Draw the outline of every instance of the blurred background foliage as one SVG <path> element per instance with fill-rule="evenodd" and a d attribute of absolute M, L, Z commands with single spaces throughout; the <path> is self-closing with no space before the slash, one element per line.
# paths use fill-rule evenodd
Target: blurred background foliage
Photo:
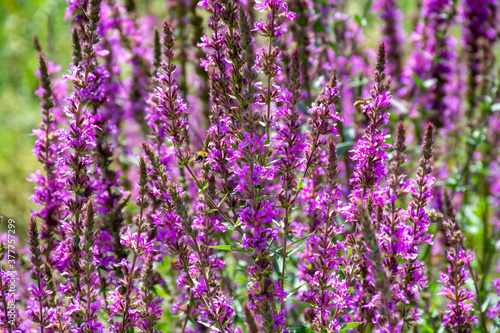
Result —
<path fill-rule="evenodd" d="M 33 93 L 38 87 L 38 80 L 34 74 L 37 68 L 36 52 L 33 45 L 33 36 L 37 35 L 48 59 L 61 66 L 61 72 L 66 72 L 71 58 L 71 39 L 68 21 L 64 19 L 67 0 L 1 0 L 0 5 L 0 216 L 17 220 L 20 235 L 25 235 L 30 210 L 33 206 L 29 198 L 34 186 L 25 179 L 40 166 L 30 152 L 36 138 L 30 136 L 32 129 L 38 126 L 39 118 L 39 100 Z M 348 14 L 366 23 L 365 31 L 367 47 L 375 47 L 379 41 L 379 32 L 376 19 L 370 10 L 372 0 L 348 1 Z M 404 26 L 407 37 L 413 29 L 418 16 L 419 0 L 400 0 L 399 4 L 405 15 Z M 165 2 L 169 0 L 144 0 L 137 3 L 139 11 L 152 10 L 156 13 L 164 11 L 163 17 L 168 18 Z M 26 237 L 21 236 L 21 242 L 25 241 Z"/>
<path fill-rule="evenodd" d="M 70 34 L 67 21 L 63 19 L 67 2 L 63 0 L 1 0 L 0 5 L 0 189 L 0 215 L 9 218 L 16 220 L 20 229 L 17 233 L 24 235 L 22 228 L 27 225 L 30 211 L 32 204 L 29 198 L 34 186 L 25 179 L 39 167 L 35 157 L 30 153 L 36 138 L 30 136 L 32 129 L 38 127 L 39 117 L 39 100 L 33 93 L 38 87 L 38 79 L 33 75 L 37 68 L 36 52 L 32 41 L 35 34 L 39 37 L 48 58 L 59 64 L 68 64 L 71 58 L 70 43 Z M 20 236 L 22 242 L 26 237 Z M 68 67 L 64 65 L 63 70 Z"/>

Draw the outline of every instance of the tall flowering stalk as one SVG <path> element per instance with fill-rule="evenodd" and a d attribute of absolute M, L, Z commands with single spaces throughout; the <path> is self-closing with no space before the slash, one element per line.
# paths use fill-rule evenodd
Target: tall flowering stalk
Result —
<path fill-rule="evenodd" d="M 299 115 L 296 109 L 296 105 L 300 97 L 300 84 L 302 72 L 300 66 L 300 56 L 297 50 L 292 54 L 290 81 L 288 88 L 281 100 L 283 104 L 276 113 L 277 117 L 283 119 L 283 125 L 276 124 L 277 137 L 275 137 L 276 143 L 276 153 L 282 156 L 278 161 L 276 166 L 281 172 L 281 178 L 282 188 L 278 196 L 280 206 L 284 209 L 283 228 L 283 248 L 282 252 L 283 260 L 283 264 L 281 272 L 281 282 L 285 278 L 287 251 L 287 240 L 290 230 L 291 212 L 295 205 L 297 197 L 296 192 L 298 183 L 296 175 L 304 163 L 303 151 L 305 147 L 305 135 L 301 134 L 300 127 Z"/>
<path fill-rule="evenodd" d="M 94 279 L 83 278 L 85 270 L 89 269 L 89 262 L 86 257 L 82 257 L 82 249 L 80 241 L 84 236 L 82 213 L 86 211 L 89 215 L 94 209 L 87 205 L 93 194 L 93 185 L 91 179 L 91 167 L 93 163 L 91 154 L 96 145 L 95 130 L 95 115 L 89 105 L 101 103 L 104 97 L 102 87 L 105 72 L 97 65 L 96 52 L 96 44 L 100 41 L 97 32 L 100 15 L 100 0 L 91 1 L 82 8 L 88 20 L 84 24 L 82 33 L 87 38 L 83 38 L 82 58 L 78 65 L 72 67 L 72 74 L 64 76 L 74 84 L 72 94 L 68 97 L 65 112 L 69 120 L 69 128 L 62 136 L 63 143 L 61 148 L 66 152 L 60 158 L 69 170 L 65 187 L 72 197 L 66 200 L 65 207 L 70 214 L 70 218 L 63 225 L 63 229 L 66 236 L 57 249 L 57 264 L 60 272 L 65 272 L 67 280 L 62 292 L 72 297 L 67 315 L 71 316 L 74 320 L 70 325 L 83 325 L 88 330 L 98 327 L 102 328 L 102 324 L 93 322 L 95 308 L 84 305 L 93 303 L 92 289 L 96 288 Z"/>
<path fill-rule="evenodd" d="M 438 292 L 452 302 L 446 304 L 447 309 L 443 314 L 443 324 L 452 331 L 461 333 L 472 332 L 472 325 L 477 324 L 477 317 L 469 313 L 473 308 L 473 303 L 468 301 L 474 300 L 474 294 L 465 286 L 469 276 L 468 266 L 475 256 L 475 254 L 468 250 L 462 248 L 464 237 L 457 223 L 451 220 L 447 220 L 443 224 L 449 245 L 447 252 L 447 257 L 449 261 L 447 268 L 447 272 L 440 272 L 439 282 L 443 283 L 442 291 Z"/>
<path fill-rule="evenodd" d="M 174 147 L 176 156 L 180 163 L 183 164 L 189 159 L 189 155 L 186 149 L 182 147 L 186 140 L 186 131 L 188 127 L 187 116 L 187 107 L 179 91 L 174 74 L 176 67 L 172 62 L 174 55 L 174 46 L 175 40 L 170 26 L 166 20 L 163 24 L 163 44 L 164 48 L 163 51 L 166 61 L 161 64 L 162 71 L 158 73 L 158 85 L 155 89 L 155 93 L 157 100 L 157 107 L 167 125 L 166 128 L 166 134 Z"/>
<path fill-rule="evenodd" d="M 410 184 L 410 191 L 412 199 L 408 208 L 408 217 L 410 229 L 408 233 L 411 237 L 411 242 L 405 256 L 406 261 L 401 268 L 402 275 L 404 276 L 401 286 L 401 292 L 405 300 L 414 300 L 417 296 L 416 291 L 422 290 L 428 283 L 426 276 L 426 267 L 424 263 L 418 259 L 418 254 L 423 244 L 432 244 L 432 237 L 429 233 L 429 228 L 431 221 L 426 208 L 432 198 L 432 189 L 434 182 L 434 178 L 432 174 L 432 167 L 433 147 L 435 139 L 435 130 L 432 123 L 428 123 L 423 139 L 421 150 L 422 154 L 419 161 L 416 180 Z M 405 306 L 403 310 L 402 317 L 405 322 L 415 322 L 419 316 L 416 311 L 411 312 Z"/>
<path fill-rule="evenodd" d="M 247 80 L 245 102 L 256 101 L 254 105 L 249 104 L 245 113 L 247 122 L 245 126 L 248 131 L 242 133 L 243 139 L 238 144 L 238 150 L 230 160 L 235 162 L 233 168 L 235 176 L 238 181 L 235 191 L 239 192 L 237 196 L 247 204 L 237 212 L 242 225 L 243 236 L 242 246 L 251 253 L 252 265 L 248 267 L 249 279 L 247 286 L 250 309 L 254 310 L 262 319 L 262 332 L 272 332 L 284 330 L 286 310 L 283 305 L 281 311 L 277 307 L 278 302 L 282 304 L 287 294 L 283 289 L 283 282 L 272 278 L 273 267 L 267 243 L 277 242 L 278 231 L 272 227 L 271 223 L 277 216 L 274 202 L 268 198 L 272 192 L 265 191 L 265 184 L 271 181 L 278 170 L 276 166 L 267 164 L 272 154 L 269 148 L 271 140 L 270 131 L 275 116 L 271 115 L 272 103 L 279 101 L 281 88 L 271 81 L 282 71 L 279 65 L 281 50 L 273 44 L 287 32 L 284 23 L 285 18 L 293 19 L 294 14 L 289 12 L 284 1 L 258 1 L 255 5 L 256 10 L 268 13 L 268 20 L 256 22 L 255 29 L 268 39 L 268 47 L 261 50 L 256 57 L 257 61 L 255 70 L 250 60 L 254 57 L 249 42 L 251 41 L 246 22 L 240 17 L 244 55 L 243 77 Z M 293 131 L 297 131 L 294 107 L 297 99 L 295 87 L 287 99 L 282 111 L 286 110 L 293 127 Z M 264 106 L 264 135 L 259 135 L 254 123 L 260 110 L 259 104 Z M 256 69 L 266 76 L 266 86 L 261 90 L 252 82 L 255 78 Z M 293 150 L 282 151 L 287 154 L 292 154 Z M 292 170 L 282 170 L 290 175 Z M 283 274 L 283 266 L 281 266 L 279 275 Z M 296 161 L 291 160 L 287 162 L 295 165 Z M 295 73 L 298 78 L 298 64 Z M 254 90 L 258 95 L 255 100 Z M 277 136 L 284 138 L 282 133 Z"/>
<path fill-rule="evenodd" d="M 315 209 L 319 217 L 320 223 L 317 229 L 307 240 L 305 249 L 301 256 L 305 264 L 301 269 L 301 278 L 309 285 L 308 291 L 304 292 L 303 299 L 314 307 L 314 315 L 312 319 L 312 325 L 318 332 L 337 332 L 341 326 L 339 318 L 352 303 L 349 291 L 349 286 L 346 279 L 342 279 L 340 273 L 340 266 L 342 262 L 340 254 L 344 247 L 343 241 L 338 241 L 338 237 L 342 232 L 342 227 L 337 224 L 336 219 L 339 213 L 339 203 L 341 196 L 340 187 L 337 179 L 338 171 L 336 146 L 332 138 L 328 145 L 328 163 L 325 169 L 327 183 L 322 186 L 315 204 Z M 312 265 L 309 270 L 306 265 Z"/>
<path fill-rule="evenodd" d="M 215 241 L 203 236 L 208 235 L 192 227 L 194 221 L 188 214 L 186 207 L 180 196 L 179 189 L 171 182 L 166 174 L 158 156 L 148 145 L 143 145 L 151 164 L 153 175 L 157 175 L 159 179 L 155 186 L 164 201 L 161 214 L 153 215 L 153 222 L 156 226 L 164 228 L 163 237 L 169 252 L 178 257 L 178 263 L 174 267 L 185 272 L 176 280 L 180 287 L 186 287 L 193 295 L 193 299 L 201 303 L 197 310 L 201 317 L 203 322 L 216 327 L 222 332 L 235 332 L 231 319 L 234 315 L 234 311 L 231 307 L 231 299 L 222 289 L 217 279 L 216 270 L 223 268 L 223 262 L 217 259 L 211 259 L 212 253 L 209 246 L 216 246 Z M 187 307 L 187 319 L 191 315 Z"/>
<path fill-rule="evenodd" d="M 468 78 L 468 87 L 467 96 L 469 104 L 467 116 L 472 117 L 474 109 L 491 85 L 491 70 L 495 60 L 493 50 L 499 38 L 498 26 L 500 18 L 499 14 L 499 7 L 497 1 L 488 1 L 468 0 L 463 2 L 463 13 L 464 31 L 463 38 L 466 46 L 467 56 L 467 67 L 469 71 Z"/>
<path fill-rule="evenodd" d="M 312 9 L 312 1 L 306 0 L 301 0 L 297 1 L 292 1 L 289 5 L 291 10 L 296 14 L 296 18 L 294 19 L 294 23 L 290 28 L 293 38 L 293 39 L 297 41 L 297 49 L 300 55 L 301 66 L 303 69 L 303 83 L 305 91 L 307 94 L 307 100 L 308 102 L 312 101 L 313 90 L 312 89 L 312 76 L 309 72 L 310 58 L 314 49 L 312 34 L 312 24 L 314 20 L 314 16 L 310 12 Z"/>
<path fill-rule="evenodd" d="M 213 33 L 210 36 L 206 35 L 202 37 L 201 43 L 198 43 L 198 47 L 203 47 L 206 53 L 206 59 L 201 59 L 201 65 L 209 74 L 211 85 L 210 97 L 215 106 L 215 110 L 212 108 L 211 114 L 220 114 L 222 111 L 227 117 L 236 116 L 231 108 L 234 106 L 233 98 L 231 95 L 233 88 L 231 77 L 235 77 L 238 83 L 237 77 L 241 74 L 232 70 L 232 66 L 238 66 L 239 62 L 237 51 L 233 49 L 238 47 L 238 40 L 235 29 L 237 26 L 237 13 L 238 9 L 237 2 L 230 0 L 206 0 L 198 2 L 198 6 L 205 8 L 211 14 L 207 25 Z M 236 61 L 230 64 L 230 58 Z M 228 30 L 224 28 L 227 24 Z M 220 94 L 215 92 L 220 90 Z"/>
<path fill-rule="evenodd" d="M 251 41 L 250 30 L 245 18 L 242 22 L 241 14 L 237 12 L 242 10 L 235 1 L 229 0 L 225 1 L 203 1 L 198 4 L 206 9 L 210 14 L 208 26 L 212 31 L 211 35 L 204 36 L 198 46 L 203 48 L 207 58 L 202 60 L 201 66 L 210 74 L 211 81 L 210 94 L 210 100 L 213 104 L 210 111 L 209 120 L 209 128 L 205 136 L 205 148 L 209 153 L 205 166 L 205 173 L 208 167 L 215 172 L 215 176 L 220 179 L 222 188 L 221 195 L 225 196 L 227 205 L 234 211 L 237 202 L 233 194 L 237 182 L 231 175 L 229 158 L 232 148 L 236 142 L 236 137 L 241 131 L 241 123 L 246 104 L 245 100 L 253 97 L 243 93 L 243 74 L 239 72 L 245 62 L 240 43 L 243 37 L 248 45 Z M 223 27 L 227 25 L 227 30 Z"/>
<path fill-rule="evenodd" d="M 41 106 L 42 118 L 39 129 L 32 131 L 38 137 L 33 150 L 37 157 L 40 163 L 44 165 L 44 175 L 40 172 L 33 174 L 30 180 L 37 184 L 31 200 L 43 207 L 38 211 L 32 213 L 32 216 L 37 216 L 43 221 L 42 228 L 42 238 L 46 239 L 46 247 L 45 254 L 47 259 L 52 248 L 56 245 L 55 234 L 61 232 L 58 227 L 59 220 L 63 218 L 65 214 L 62 208 L 65 193 L 63 189 L 64 184 L 61 182 L 62 170 L 58 168 L 57 153 L 60 131 L 56 128 L 57 124 L 57 119 L 54 113 L 55 104 L 53 95 L 54 93 L 51 82 L 50 74 L 44 56 L 40 52 L 39 57 L 39 65 L 40 86 L 38 93 L 42 100 Z"/>
<path fill-rule="evenodd" d="M 457 10 L 453 0 L 427 0 L 422 2 L 421 18 L 412 34 L 411 39 L 415 45 L 415 49 L 408 59 L 407 64 L 402 74 L 401 81 L 405 83 L 406 88 L 401 89 L 400 94 L 406 92 L 406 97 L 413 99 L 410 112 L 414 112 L 415 107 L 430 115 L 426 117 L 439 128 L 444 126 L 448 127 L 452 126 L 450 117 L 457 116 L 460 108 L 459 98 L 460 94 L 460 76 L 456 74 L 458 68 L 454 64 L 458 56 L 457 51 L 456 40 L 451 36 L 450 31 L 454 24 Z"/>
<path fill-rule="evenodd" d="M 161 315 L 162 311 L 159 298 L 158 300 L 151 290 L 154 284 L 153 275 L 154 272 L 153 267 L 153 259 L 152 255 L 147 255 L 140 278 L 141 282 L 140 297 L 141 306 L 139 310 L 139 318 L 138 327 L 142 333 L 147 333 L 154 332 L 154 327 L 158 321 L 158 320 Z"/>
<path fill-rule="evenodd" d="M 82 282 L 84 286 L 81 292 L 82 301 L 84 308 L 84 323 L 82 326 L 82 332 L 103 332 L 105 326 L 98 320 L 99 310 L 103 303 L 100 298 L 98 285 L 99 277 L 97 271 L 98 262 L 95 255 L 96 248 L 95 243 L 96 236 L 95 233 L 95 210 L 93 202 L 91 200 L 87 206 L 84 234 L 83 240 L 83 244 L 81 249 L 83 253 L 82 263 L 83 275 Z"/>
<path fill-rule="evenodd" d="M 33 321 L 40 325 L 40 332 L 44 333 L 47 331 L 47 327 L 51 325 L 51 321 L 54 320 L 55 309 L 49 305 L 49 295 L 53 292 L 48 287 L 47 280 L 45 275 L 42 256 L 42 252 L 40 248 L 40 240 L 36 220 L 32 217 L 30 224 L 29 235 L 30 249 L 31 255 L 30 259 L 32 267 L 31 279 L 36 283 L 29 288 L 33 297 L 32 304 L 29 309 Z"/>
<path fill-rule="evenodd" d="M 379 184 L 385 179 L 387 173 L 386 168 L 386 162 L 388 157 L 385 149 L 391 146 L 386 143 L 388 129 L 382 128 L 389 122 L 389 115 L 386 111 L 391 104 L 391 96 L 389 90 L 390 77 L 386 75 L 385 71 L 386 61 L 386 53 L 385 44 L 381 43 L 378 50 L 377 59 L 374 76 L 375 83 L 369 97 L 362 104 L 363 113 L 367 116 L 369 120 L 368 125 L 365 129 L 362 137 L 353 151 L 352 160 L 357 162 L 351 182 L 353 186 L 353 190 L 349 196 L 351 204 L 346 212 L 348 220 L 352 220 L 356 209 L 357 202 L 360 201 L 364 202 L 369 194 L 373 193 L 374 205 L 383 204 L 381 195 L 376 193 L 380 190 Z"/>
<path fill-rule="evenodd" d="M 119 280 L 115 290 L 111 290 L 107 299 L 110 312 L 110 321 L 118 313 L 122 313 L 122 319 L 120 323 L 113 320 L 112 325 L 114 331 L 121 333 L 127 332 L 129 328 L 137 326 L 139 309 L 137 309 L 139 305 L 135 300 L 138 296 L 139 292 L 136 283 L 136 279 L 139 274 L 144 255 L 151 255 L 153 251 L 154 239 L 150 239 L 146 236 L 151 227 L 147 220 L 146 210 L 149 204 L 147 197 L 149 193 L 148 175 L 145 161 L 142 157 L 140 160 L 140 174 L 138 182 L 139 188 L 139 195 L 137 199 L 137 204 L 140 210 L 138 216 L 134 217 L 133 221 L 136 231 L 134 232 L 131 227 L 127 227 L 121 236 L 121 242 L 132 254 L 132 260 L 123 259 L 117 264 L 121 267 L 124 277 Z"/>
<path fill-rule="evenodd" d="M 377 330 L 383 332 L 400 331 L 403 325 L 403 321 L 399 321 L 398 314 L 394 312 L 396 303 L 391 300 L 391 285 L 389 267 L 384 264 L 385 257 L 380 248 L 379 243 L 377 228 L 381 219 L 382 211 L 381 206 L 376 207 L 376 213 L 370 196 L 366 206 L 363 204 L 359 206 L 356 213 L 356 217 L 362 237 L 361 247 L 365 252 L 362 256 L 366 266 L 361 265 L 361 274 L 366 276 L 367 281 L 364 285 L 365 293 L 371 294 L 371 298 L 366 307 L 373 310 L 367 314 L 373 317 L 372 321 L 377 324 Z M 374 215 L 376 216 L 376 221 L 370 218 Z M 362 329 L 364 330 L 367 323 L 365 323 Z"/>
<path fill-rule="evenodd" d="M 308 142 L 306 142 L 305 156 L 306 160 L 301 182 L 303 189 L 298 194 L 298 199 L 301 205 L 306 207 L 307 224 L 295 223 L 294 227 L 299 234 L 303 231 L 313 232 L 320 222 L 318 218 L 318 208 L 315 194 L 321 192 L 320 181 L 323 171 L 322 165 L 325 161 L 326 151 L 323 147 L 327 142 L 328 135 L 338 136 L 341 129 L 343 120 L 339 115 L 335 104 L 339 99 L 339 83 L 336 74 L 334 74 L 314 103 L 307 109 L 310 117 L 309 124 Z"/>
<path fill-rule="evenodd" d="M 382 208 L 385 204 L 385 199 L 383 187 L 387 176 L 386 163 L 388 158 L 386 150 L 390 145 L 385 143 L 388 130 L 382 127 L 388 123 L 389 117 L 387 110 L 391 103 L 391 96 L 389 90 L 389 77 L 385 74 L 386 58 L 386 51 L 384 43 L 380 43 L 378 51 L 374 75 L 375 83 L 370 93 L 370 97 L 362 103 L 362 110 L 369 120 L 368 124 L 352 153 L 352 160 L 358 163 L 354 166 L 354 173 L 350 181 L 353 187 L 349 197 L 350 202 L 344 209 L 347 221 L 353 224 L 353 232 L 346 238 L 346 244 L 353 247 L 353 253 L 348 258 L 345 269 L 348 273 L 348 280 L 353 286 L 356 294 L 354 300 L 359 306 L 359 312 L 354 315 L 363 321 L 362 329 L 364 332 L 371 321 L 380 323 L 381 313 L 390 313 L 387 302 L 387 294 L 386 285 L 379 284 L 384 278 L 378 270 L 382 258 L 382 254 L 373 257 L 365 252 L 377 238 L 378 228 L 382 218 Z M 375 225 L 366 225 L 370 219 L 371 214 L 377 217 Z M 356 276 L 360 276 L 361 280 L 351 280 Z M 370 239 L 363 239 L 370 235 Z M 363 213 L 366 209 L 367 213 Z"/>
<path fill-rule="evenodd" d="M 281 89 L 271 81 L 282 71 L 278 63 L 281 58 L 281 50 L 274 44 L 284 36 L 287 30 L 284 24 L 285 19 L 289 19 L 293 22 L 296 13 L 289 11 L 286 2 L 282 0 L 256 0 L 255 10 L 268 13 L 269 17 L 266 22 L 260 21 L 255 23 L 255 28 L 260 34 L 268 39 L 268 44 L 267 49 L 263 47 L 257 55 L 257 65 L 260 70 L 266 77 L 266 84 L 259 96 L 259 103 L 265 104 L 265 114 L 264 118 L 265 126 L 265 133 L 269 138 L 269 133 L 271 122 L 273 118 L 271 112 L 271 103 L 276 99 Z"/>
<path fill-rule="evenodd" d="M 404 39 L 402 23 L 403 14 L 398 7 L 397 1 L 393 0 L 377 0 L 374 5 L 374 9 L 380 12 L 380 17 L 384 22 L 382 29 L 382 40 L 387 47 L 388 71 L 389 75 L 394 78 L 398 78 L 402 71 L 403 51 Z"/>
<path fill-rule="evenodd" d="M 387 285 L 379 285 L 379 289 L 384 290 L 381 295 L 383 306 L 379 325 L 381 329 L 390 329 L 392 330 L 401 329 L 404 323 L 401 319 L 401 310 L 397 308 L 401 303 L 405 304 L 409 301 L 400 295 L 400 291 L 401 277 L 400 272 L 401 262 L 407 259 L 407 252 L 411 245 L 411 228 L 407 223 L 406 218 L 407 214 L 405 209 L 397 204 L 398 200 L 403 200 L 405 195 L 409 190 L 409 181 L 404 180 L 406 176 L 404 167 L 406 162 L 405 152 L 406 148 L 405 141 L 405 127 L 401 121 L 397 127 L 396 134 L 393 147 L 392 158 L 389 168 L 388 177 L 385 190 L 386 190 L 385 205 L 378 208 L 376 221 L 378 225 L 379 246 L 384 257 L 381 263 L 384 267 L 385 271 L 378 274 L 380 284 L 380 278 L 385 276 Z"/>
<path fill-rule="evenodd" d="M 213 254 L 209 247 L 218 245 L 210 236 L 217 230 L 226 230 L 216 220 L 211 218 L 209 213 L 201 214 L 193 219 L 187 212 L 179 190 L 164 173 L 161 163 L 150 147 L 145 146 L 145 150 L 155 171 L 161 177 L 156 187 L 163 194 L 165 202 L 164 211 L 161 215 L 154 217 L 156 224 L 167 227 L 171 225 L 172 231 L 179 234 L 174 239 L 167 232 L 165 236 L 171 240 L 178 239 L 168 246 L 172 252 L 178 255 L 180 266 L 188 273 L 180 276 L 179 283 L 187 287 L 193 298 L 201 303 L 204 310 L 198 311 L 202 319 L 217 327 L 221 332 L 233 332 L 233 326 L 229 319 L 235 314 L 230 306 L 231 300 L 222 289 L 217 280 L 216 270 L 223 268 L 223 263 L 216 259 L 210 259 Z M 172 74 L 176 67 L 172 63 L 174 40 L 169 24 L 164 22 L 164 53 L 167 60 L 161 65 L 166 76 L 159 75 L 159 81 L 164 86 L 157 88 L 158 106 L 167 121 L 167 134 L 176 150 L 176 157 L 181 168 L 186 168 L 198 188 L 203 192 L 204 198 L 205 210 L 213 209 L 216 205 L 213 191 L 204 189 L 204 184 L 194 173 L 189 164 L 192 154 L 182 146 L 185 141 L 185 129 L 188 121 L 182 116 L 186 109 L 178 90 L 175 79 Z M 227 222 L 232 223 L 227 215 L 223 215 Z M 186 314 L 189 319 L 189 307 Z"/>

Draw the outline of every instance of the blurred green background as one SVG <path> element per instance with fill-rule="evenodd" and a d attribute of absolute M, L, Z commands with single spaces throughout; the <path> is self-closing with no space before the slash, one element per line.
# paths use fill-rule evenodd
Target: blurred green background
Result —
<path fill-rule="evenodd" d="M 38 79 L 33 75 L 37 68 L 36 53 L 33 44 L 33 35 L 37 35 L 48 58 L 58 64 L 68 64 L 71 56 L 68 22 L 64 18 L 64 12 L 67 2 L 63 0 L 35 0 L 27 1 L 1 0 L 0 5 L 0 216 L 15 219 L 19 228 L 18 232 L 22 242 L 28 233 L 23 232 L 28 222 L 29 214 L 32 204 L 29 198 L 34 186 L 25 179 L 39 167 L 35 157 L 30 153 L 36 138 L 30 136 L 32 129 L 38 127 L 39 117 L 39 100 L 33 93 L 38 87 Z M 63 65 L 62 70 L 66 71 L 67 65 Z"/>

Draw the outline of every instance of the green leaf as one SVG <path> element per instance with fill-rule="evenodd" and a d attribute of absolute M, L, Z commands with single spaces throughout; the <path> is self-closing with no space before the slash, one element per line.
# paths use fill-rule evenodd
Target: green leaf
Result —
<path fill-rule="evenodd" d="M 210 248 L 218 250 L 230 251 L 232 250 L 230 245 L 220 245 L 216 246 L 209 246 L 209 248 Z"/>
<path fill-rule="evenodd" d="M 293 324 L 289 326 L 289 328 L 290 332 L 297 333 L 317 333 L 304 325 L 297 324 Z"/>
<path fill-rule="evenodd" d="M 216 331 L 220 332 L 221 331 L 217 328 L 208 323 L 200 321 L 197 322 L 201 324 L 204 326 Z"/>
<path fill-rule="evenodd" d="M 272 198 L 276 196 L 277 195 L 264 195 L 257 197 L 257 202 L 263 201 L 263 200 Z"/>
<path fill-rule="evenodd" d="M 297 210 L 301 210 L 309 207 L 310 206 L 296 205 L 294 206 L 293 206 L 291 210 L 293 211 Z"/>
<path fill-rule="evenodd" d="M 360 17 L 359 15 L 355 15 L 355 20 L 361 27 L 365 27 L 367 23 L 367 21 L 365 17 Z"/>
<path fill-rule="evenodd" d="M 416 74 L 412 74 L 413 79 L 416 85 L 422 87 L 424 86 L 424 84 L 423 80 L 419 78 Z"/>
<path fill-rule="evenodd" d="M 220 207 L 224 201 L 225 201 L 229 194 L 229 193 L 228 191 L 220 202 L 219 201 L 218 207 Z"/>
<path fill-rule="evenodd" d="M 340 330 L 341 331 L 347 330 L 358 326 L 362 324 L 362 322 L 351 322 L 353 323 L 348 323 L 344 325 L 343 326 Z"/>
<path fill-rule="evenodd" d="M 281 253 L 275 251 L 269 247 L 269 249 L 273 254 L 273 265 L 277 274 L 280 275 L 283 267 L 283 258 L 281 254 Z"/>
<path fill-rule="evenodd" d="M 208 210 L 198 211 L 198 213 L 210 213 L 218 211 L 218 209 L 212 209 Z"/>
<path fill-rule="evenodd" d="M 288 245 L 291 246 L 292 246 L 297 244 L 308 238 L 308 237 L 313 234 L 311 233 L 307 235 L 302 237 L 303 238 L 298 239 L 293 242 Z"/>
<path fill-rule="evenodd" d="M 226 221 L 224 221 L 220 223 L 226 227 L 226 228 L 230 230 L 234 230 L 235 229 L 233 225 L 230 223 Z"/>
<path fill-rule="evenodd" d="M 233 248 L 229 245 L 219 245 L 217 246 L 209 246 L 209 248 L 216 249 L 216 250 L 229 251 L 237 252 L 248 253 L 248 251 L 244 249 L 239 249 Z"/>
<path fill-rule="evenodd" d="M 287 256 L 291 256 L 292 255 L 300 249 L 304 244 L 302 244 L 300 245 L 294 249 L 287 253 Z"/>
<path fill-rule="evenodd" d="M 269 161 L 266 165 L 266 166 L 270 166 L 274 164 L 275 164 L 281 160 L 279 159 L 274 159 L 276 160 Z"/>
<path fill-rule="evenodd" d="M 302 287 L 307 283 L 304 283 L 300 285 L 289 293 L 286 298 L 285 301 L 287 300 L 293 295 Z"/>
<path fill-rule="evenodd" d="M 299 191 L 303 189 L 303 180 L 301 180 L 297 186 L 297 191 Z"/>

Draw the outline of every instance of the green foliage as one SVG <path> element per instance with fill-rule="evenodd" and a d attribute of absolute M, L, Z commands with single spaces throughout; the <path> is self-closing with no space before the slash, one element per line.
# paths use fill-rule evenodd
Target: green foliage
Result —
<path fill-rule="evenodd" d="M 29 199 L 33 189 L 33 185 L 25 180 L 39 167 L 35 157 L 31 155 L 31 150 L 36 138 L 29 135 L 33 128 L 37 128 L 40 119 L 39 112 L 39 99 L 33 94 L 38 87 L 38 79 L 33 75 L 37 68 L 36 52 L 33 43 L 33 35 L 37 35 L 43 48 L 48 60 L 52 60 L 56 64 L 63 64 L 62 71 L 66 71 L 71 55 L 70 48 L 71 38 L 68 26 L 68 21 L 64 20 L 64 12 L 66 5 L 66 1 L 58 0 L 38 0 L 26 1 L 4 0 L 0 4 L 0 144 L 0 215 L 16 220 L 21 235 L 25 234 L 28 222 L 29 211 L 34 207 Z M 25 241 L 25 237 L 20 237 L 21 242 Z"/>

